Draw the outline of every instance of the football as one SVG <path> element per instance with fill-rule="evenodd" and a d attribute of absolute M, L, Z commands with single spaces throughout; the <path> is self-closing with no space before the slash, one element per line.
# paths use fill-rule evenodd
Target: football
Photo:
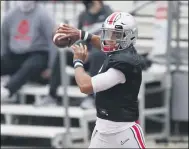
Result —
<path fill-rule="evenodd" d="M 53 38 L 53 41 L 56 46 L 62 48 L 66 47 L 70 44 L 70 40 L 71 39 L 67 38 L 63 40 L 59 40 L 59 38 L 66 35 L 67 34 L 60 33 L 56 33 Z"/>

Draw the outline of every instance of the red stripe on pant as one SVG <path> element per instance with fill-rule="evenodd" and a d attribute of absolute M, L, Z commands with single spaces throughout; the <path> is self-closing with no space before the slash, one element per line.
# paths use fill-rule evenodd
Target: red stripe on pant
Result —
<path fill-rule="evenodd" d="M 142 134 L 140 132 L 139 128 L 135 125 L 133 126 L 132 127 L 134 132 L 136 136 L 136 138 L 139 144 L 142 149 L 145 149 L 145 146 L 142 139 Z"/>

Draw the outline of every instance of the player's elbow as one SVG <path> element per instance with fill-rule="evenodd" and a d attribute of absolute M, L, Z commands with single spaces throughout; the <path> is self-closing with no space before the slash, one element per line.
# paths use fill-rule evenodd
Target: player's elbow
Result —
<path fill-rule="evenodd" d="M 93 89 L 91 85 L 89 84 L 86 84 L 82 85 L 79 87 L 81 92 L 85 94 L 91 94 L 93 91 Z"/>

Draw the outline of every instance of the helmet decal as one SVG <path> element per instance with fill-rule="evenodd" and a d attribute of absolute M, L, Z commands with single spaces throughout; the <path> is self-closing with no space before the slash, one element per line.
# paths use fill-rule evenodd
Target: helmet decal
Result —
<path fill-rule="evenodd" d="M 110 25 L 114 22 L 116 17 L 119 13 L 120 12 L 116 12 L 110 15 L 108 20 L 107 20 Z"/>

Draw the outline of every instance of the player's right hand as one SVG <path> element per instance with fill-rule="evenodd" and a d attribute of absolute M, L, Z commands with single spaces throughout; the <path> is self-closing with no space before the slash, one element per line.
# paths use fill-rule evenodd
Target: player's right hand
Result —
<path fill-rule="evenodd" d="M 62 24 L 64 25 L 59 26 L 58 30 L 56 30 L 56 33 L 62 33 L 66 34 L 66 35 L 59 38 L 59 40 L 62 40 L 70 38 L 71 39 L 71 43 L 70 46 L 76 42 L 76 41 L 80 40 L 80 30 L 76 28 L 66 24 Z"/>
<path fill-rule="evenodd" d="M 88 56 L 88 51 L 87 46 L 80 43 L 80 45 L 74 45 L 70 47 L 73 49 L 74 53 L 74 57 L 73 58 L 74 60 L 79 59 L 84 62 L 85 62 Z"/>

